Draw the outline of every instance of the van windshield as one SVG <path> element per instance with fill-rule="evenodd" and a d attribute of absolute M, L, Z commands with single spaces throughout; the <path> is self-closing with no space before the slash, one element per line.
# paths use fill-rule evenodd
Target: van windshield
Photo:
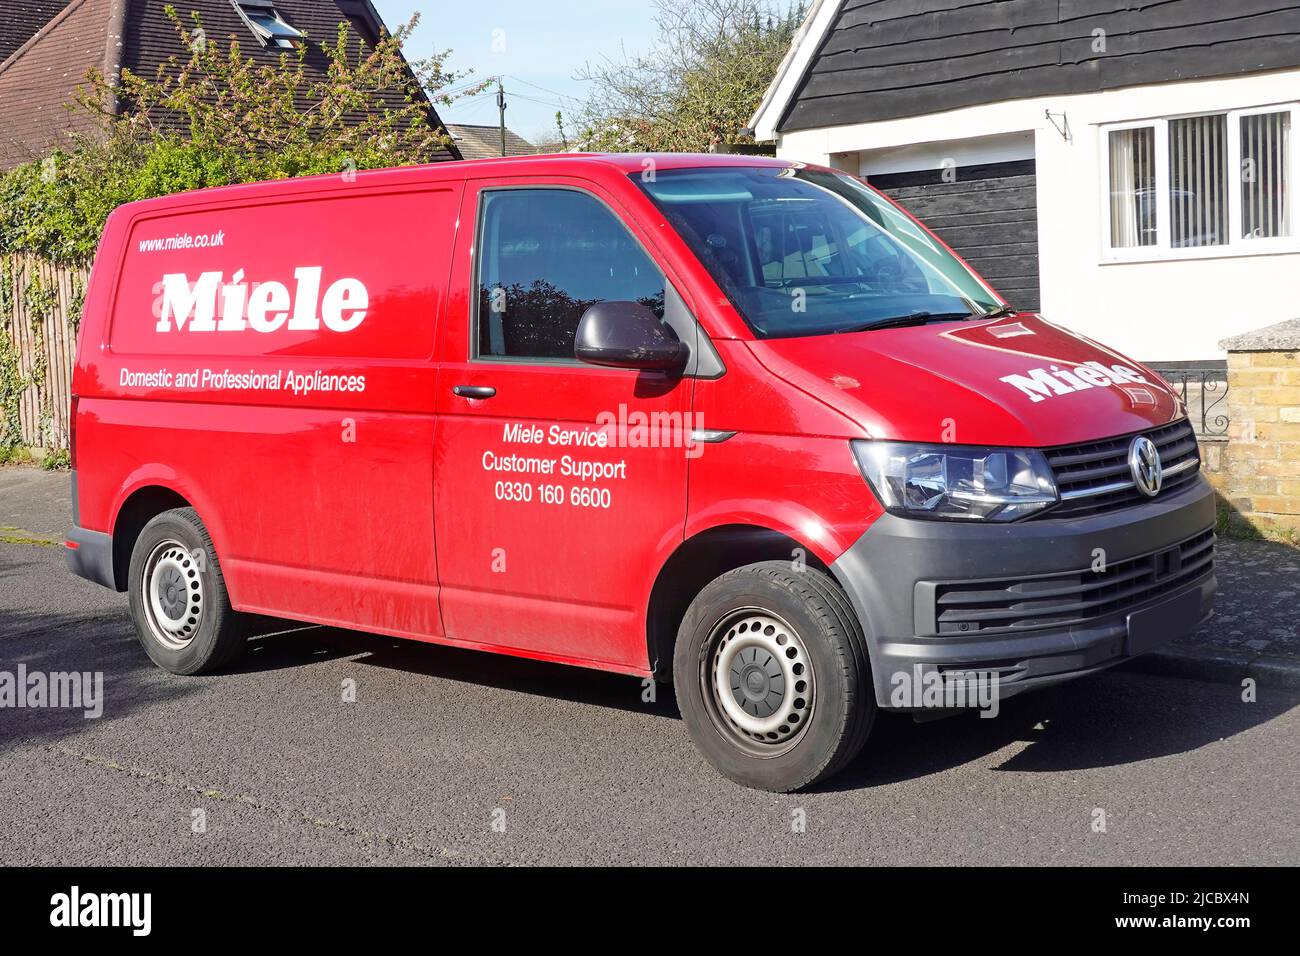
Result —
<path fill-rule="evenodd" d="M 941 244 L 885 200 L 851 177 L 797 168 L 761 167 L 725 167 L 668 170 L 632 175 L 718 283 L 758 338 L 802 336 L 862 330 L 899 323 L 967 318 L 998 310 L 1003 305 L 989 288 Z"/>

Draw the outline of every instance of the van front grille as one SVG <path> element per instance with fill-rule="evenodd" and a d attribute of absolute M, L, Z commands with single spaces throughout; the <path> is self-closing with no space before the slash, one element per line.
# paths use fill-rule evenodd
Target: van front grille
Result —
<path fill-rule="evenodd" d="M 935 585 L 935 629 L 939 635 L 961 635 L 1001 631 L 1008 632 L 1086 622 L 1142 605 L 1201 580 L 1213 573 L 1214 530 L 1208 529 L 1182 542 L 1158 551 L 1106 565 L 1103 570 L 1086 570 L 1025 579 L 942 583 Z"/>
<path fill-rule="evenodd" d="M 1034 518 L 1077 518 L 1116 510 L 1168 496 L 1196 479 L 1200 463 L 1197 441 L 1190 423 L 1184 420 L 1149 431 L 1075 445 L 1044 449 L 1044 454 L 1054 474 L 1061 502 L 1037 514 Z M 1153 499 L 1137 489 L 1133 482 L 1128 463 L 1129 448 L 1136 434 L 1144 434 L 1153 441 L 1159 452 L 1164 477 L 1160 493 Z"/>

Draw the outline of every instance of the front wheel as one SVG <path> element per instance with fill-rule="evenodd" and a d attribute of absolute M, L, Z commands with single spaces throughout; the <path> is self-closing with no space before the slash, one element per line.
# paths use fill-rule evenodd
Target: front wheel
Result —
<path fill-rule="evenodd" d="M 693 742 L 711 764 L 736 783 L 764 790 L 786 792 L 807 787 L 836 773 L 859 753 L 868 735 L 876 710 L 865 640 L 845 594 L 831 577 L 812 568 L 795 572 L 787 562 L 771 561 L 745 566 L 723 574 L 704 588 L 691 604 L 680 627 L 674 655 L 674 680 L 680 709 Z"/>

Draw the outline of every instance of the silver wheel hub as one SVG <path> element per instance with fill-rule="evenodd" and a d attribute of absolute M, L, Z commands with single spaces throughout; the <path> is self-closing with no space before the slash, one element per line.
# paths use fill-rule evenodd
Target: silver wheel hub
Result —
<path fill-rule="evenodd" d="M 756 609 L 746 609 L 732 614 L 717 625 L 712 639 L 711 688 L 715 703 L 734 731 L 746 738 L 768 744 L 783 744 L 791 740 L 807 725 L 814 704 L 811 662 L 804 644 L 796 632 L 774 614 Z"/>
<path fill-rule="evenodd" d="M 156 546 L 146 562 L 143 578 L 145 612 L 152 636 L 166 647 L 175 650 L 187 646 L 194 638 L 203 620 L 204 604 L 204 589 L 198 563 L 180 542 L 170 539 Z"/>

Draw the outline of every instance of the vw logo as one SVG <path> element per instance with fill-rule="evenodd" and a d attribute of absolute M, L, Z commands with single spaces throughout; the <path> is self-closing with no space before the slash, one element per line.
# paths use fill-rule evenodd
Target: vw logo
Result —
<path fill-rule="evenodd" d="M 1158 450 L 1154 443 L 1145 436 L 1138 436 L 1131 443 L 1128 456 L 1128 462 L 1131 474 L 1136 487 L 1147 496 L 1154 497 L 1161 491 L 1163 476 L 1161 463 Z"/>

